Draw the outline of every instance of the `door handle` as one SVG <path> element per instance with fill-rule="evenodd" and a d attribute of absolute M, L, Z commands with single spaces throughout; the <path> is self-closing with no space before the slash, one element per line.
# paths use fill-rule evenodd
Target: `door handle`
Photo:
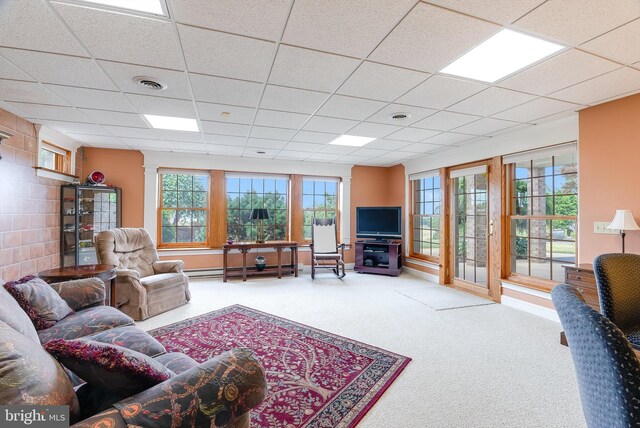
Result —
<path fill-rule="evenodd" d="M 487 237 L 493 236 L 493 221 L 492 219 L 489 223 L 489 231 L 487 235 Z"/>

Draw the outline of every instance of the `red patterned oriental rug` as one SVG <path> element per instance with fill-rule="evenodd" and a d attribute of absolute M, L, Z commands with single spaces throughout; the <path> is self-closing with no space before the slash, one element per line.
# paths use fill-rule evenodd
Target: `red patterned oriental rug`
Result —
<path fill-rule="evenodd" d="M 251 424 L 256 427 L 280 427 L 287 428 L 310 427 L 352 427 L 356 425 L 407 365 L 411 359 L 406 357 L 282 318 L 239 305 L 234 305 L 193 318 L 150 331 L 169 351 L 182 351 L 201 363 L 224 351 L 237 347 L 245 347 L 253 349 L 265 368 L 269 389 L 267 397 L 263 403 L 252 411 Z"/>

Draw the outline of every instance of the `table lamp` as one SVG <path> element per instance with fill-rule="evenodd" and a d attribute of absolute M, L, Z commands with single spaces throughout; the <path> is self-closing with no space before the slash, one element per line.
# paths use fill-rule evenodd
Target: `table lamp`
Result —
<path fill-rule="evenodd" d="M 617 210 L 613 220 L 609 226 L 607 226 L 608 229 L 619 230 L 622 240 L 622 253 L 625 253 L 625 231 L 632 230 L 640 230 L 640 226 L 635 221 L 631 210 Z"/>
<path fill-rule="evenodd" d="M 252 220 L 258 220 L 258 227 L 256 243 L 265 243 L 264 228 L 264 224 L 263 226 L 264 220 L 270 219 L 269 211 L 265 208 L 254 208 L 251 212 L 251 216 L 250 216 Z"/>

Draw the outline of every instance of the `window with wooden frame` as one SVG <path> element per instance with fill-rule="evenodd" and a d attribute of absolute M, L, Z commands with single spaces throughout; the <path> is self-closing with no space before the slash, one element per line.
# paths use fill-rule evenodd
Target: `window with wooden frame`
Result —
<path fill-rule="evenodd" d="M 289 177 L 274 175 L 225 173 L 227 206 L 227 238 L 239 241 L 256 241 L 257 221 L 264 221 L 265 240 L 286 240 L 288 236 L 288 201 Z M 266 220 L 251 220 L 251 212 L 252 208 L 267 208 L 270 218 Z"/>
<path fill-rule="evenodd" d="M 302 199 L 303 221 L 303 239 L 309 242 L 312 238 L 312 223 L 314 218 L 319 218 L 323 219 L 332 218 L 336 218 L 336 223 L 339 224 L 338 215 L 338 202 L 339 178 L 308 177 L 304 177 L 302 181 Z"/>
<path fill-rule="evenodd" d="M 428 259 L 438 261 L 440 256 L 440 217 L 441 211 L 440 190 L 440 179 L 438 170 L 425 173 L 417 174 L 410 176 L 412 201 L 411 226 L 412 232 L 411 236 L 412 240 L 411 247 L 410 256 L 420 258 Z"/>
<path fill-rule="evenodd" d="M 523 279 L 544 280 L 538 284 L 545 288 L 549 288 L 555 283 L 564 280 L 563 264 L 575 264 L 577 257 L 577 245 L 578 183 L 577 154 L 575 142 L 563 145 L 507 156 L 502 159 L 506 169 L 508 204 L 508 229 L 509 267 L 510 277 Z"/>
<path fill-rule="evenodd" d="M 210 171 L 168 170 L 159 170 L 159 190 L 160 188 L 158 215 L 159 233 L 159 247 L 206 247 L 209 243 L 209 224 L 210 210 L 209 206 L 210 178 Z"/>
<path fill-rule="evenodd" d="M 72 164 L 71 159 L 71 151 L 58 146 L 46 141 L 41 141 L 38 166 L 46 169 L 64 174 L 72 174 L 71 168 Z"/>

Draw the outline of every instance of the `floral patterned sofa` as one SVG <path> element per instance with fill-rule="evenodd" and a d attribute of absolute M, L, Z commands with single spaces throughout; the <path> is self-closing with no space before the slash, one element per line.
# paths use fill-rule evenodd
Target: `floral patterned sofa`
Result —
<path fill-rule="evenodd" d="M 73 427 L 124 427 L 128 426 L 161 427 L 185 426 L 248 427 L 250 410 L 264 399 L 267 387 L 263 368 L 250 350 L 241 348 L 229 351 L 200 364 L 183 353 L 167 353 L 164 347 L 151 336 L 136 326 L 130 317 L 115 309 L 104 305 L 105 293 L 104 284 L 98 279 L 78 280 L 49 285 L 58 293 L 51 293 L 65 301 L 71 312 L 55 323 L 35 326 L 32 315 L 23 309 L 24 305 L 11 289 L 13 283 L 5 284 L 0 278 L 0 391 L 0 405 L 14 404 L 69 405 Z M 136 352 L 169 370 L 171 377 L 132 396 L 119 400 L 96 414 L 87 413 L 87 408 L 95 408 L 81 392 L 86 384 L 45 350 L 51 343 L 67 341 L 107 344 L 101 346 L 126 348 L 127 352 Z"/>

